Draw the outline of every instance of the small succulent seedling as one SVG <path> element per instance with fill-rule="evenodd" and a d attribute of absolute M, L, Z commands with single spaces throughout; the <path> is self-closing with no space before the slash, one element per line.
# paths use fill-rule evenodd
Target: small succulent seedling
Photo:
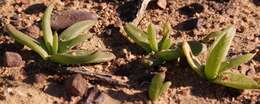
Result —
<path fill-rule="evenodd" d="M 171 82 L 169 81 L 164 82 L 165 78 L 165 72 L 161 72 L 161 73 L 156 74 L 153 78 L 149 87 L 149 91 L 148 92 L 149 98 L 153 101 L 157 100 L 162 94 L 166 92 L 171 85 Z"/>
<path fill-rule="evenodd" d="M 230 26 L 228 27 L 222 31 L 214 32 L 208 36 L 203 40 L 206 40 L 210 38 L 215 37 L 215 40 L 209 50 L 209 53 L 205 64 L 203 64 L 195 57 L 191 51 L 190 46 L 185 41 L 182 45 L 183 51 L 189 64 L 193 70 L 194 70 L 201 76 L 214 83 L 220 84 L 221 85 L 238 89 L 255 89 L 260 88 L 260 81 L 256 79 L 252 79 L 242 74 L 240 74 L 228 71 L 228 69 L 239 66 L 239 65 L 248 61 L 253 58 L 255 54 L 251 54 L 251 53 L 233 58 L 229 59 L 226 58 L 229 49 L 233 38 L 235 35 L 235 31 L 236 31 L 234 26 Z"/>
<path fill-rule="evenodd" d="M 172 29 L 169 23 L 167 23 L 163 26 L 162 35 L 163 33 L 163 37 L 159 42 L 157 39 L 156 35 L 156 31 L 154 25 L 152 24 L 149 25 L 146 32 L 143 31 L 139 29 L 134 25 L 130 23 L 127 23 L 124 28 L 127 34 L 133 41 L 141 47 L 147 52 L 150 53 L 147 59 L 152 58 L 150 57 L 156 58 L 160 57 L 158 58 L 165 60 L 165 61 L 175 59 L 179 57 L 179 52 L 175 49 L 170 49 L 173 43 L 172 42 L 169 37 L 169 36 L 172 31 Z"/>
<path fill-rule="evenodd" d="M 96 21 L 94 20 L 87 20 L 78 22 L 74 24 L 62 32 L 60 36 L 58 36 L 57 32 L 53 32 L 51 28 L 51 14 L 54 7 L 53 5 L 50 5 L 46 10 L 42 19 L 42 23 L 41 26 L 43 34 L 43 38 L 44 42 L 40 42 L 19 31 L 13 26 L 10 23 L 6 26 L 8 31 L 13 38 L 18 42 L 22 44 L 27 46 L 37 53 L 45 60 L 51 60 L 51 61 L 63 64 L 81 64 L 94 63 L 98 63 L 108 61 L 114 59 L 115 57 L 112 53 L 108 52 L 98 51 L 74 50 L 71 50 L 73 47 L 83 42 L 87 39 L 88 39 L 93 35 L 89 34 L 85 34 L 84 32 L 88 31 L 91 27 L 95 25 Z"/>
<path fill-rule="evenodd" d="M 163 36 L 161 40 L 158 40 L 156 36 L 156 31 L 154 25 L 152 24 L 149 25 L 146 32 L 143 31 L 139 29 L 134 25 L 130 23 L 127 23 L 124 28 L 127 34 L 135 43 L 141 47 L 147 52 L 150 53 L 146 56 L 145 61 L 150 65 L 156 65 L 160 64 L 165 61 L 170 61 L 179 58 L 182 54 L 181 49 L 177 44 L 175 49 L 174 47 L 173 49 L 173 43 L 169 37 L 172 31 L 171 25 L 168 23 L 164 24 L 164 25 L 162 28 L 162 36 Z M 196 47 L 192 48 L 192 51 L 196 53 L 200 53 L 202 50 L 201 44 L 197 42 L 189 42 L 189 44 L 197 46 L 199 47 Z"/>

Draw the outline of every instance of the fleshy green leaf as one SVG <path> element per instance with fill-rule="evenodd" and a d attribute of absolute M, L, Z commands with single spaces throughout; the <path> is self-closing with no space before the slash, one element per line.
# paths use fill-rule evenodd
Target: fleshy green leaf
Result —
<path fill-rule="evenodd" d="M 204 76 L 203 71 L 203 66 L 198 59 L 194 56 L 188 43 L 187 42 L 183 42 L 182 48 L 183 50 L 183 52 L 188 62 L 188 63 L 193 70 L 196 71 L 202 78 Z"/>
<path fill-rule="evenodd" d="M 162 50 L 169 49 L 173 44 L 171 40 L 171 39 L 164 37 L 163 38 L 159 43 L 160 51 Z"/>
<path fill-rule="evenodd" d="M 203 42 L 206 42 L 212 39 L 218 39 L 218 38 L 223 36 L 224 34 L 224 32 L 222 31 L 215 31 L 217 32 L 213 32 L 209 34 L 204 38 L 203 37 Z"/>
<path fill-rule="evenodd" d="M 125 25 L 124 28 L 127 34 L 133 41 L 144 49 L 146 50 L 144 51 L 150 52 L 151 50 L 147 36 L 143 31 L 137 28 L 137 27 L 130 23 L 129 23 Z"/>
<path fill-rule="evenodd" d="M 59 46 L 58 48 L 59 43 L 58 34 L 57 32 L 54 32 L 53 41 L 53 43 L 52 52 L 53 50 L 52 54 L 57 54 L 58 50 Z"/>
<path fill-rule="evenodd" d="M 82 64 L 99 63 L 109 61 L 115 58 L 115 55 L 109 52 L 93 51 L 71 51 L 73 52 L 65 53 L 64 53 L 52 55 L 49 58 L 50 60 L 58 63 L 65 64 Z"/>
<path fill-rule="evenodd" d="M 166 61 L 169 61 L 179 58 L 181 55 L 180 49 L 176 48 L 178 49 L 167 49 L 160 51 L 157 53 L 160 58 Z"/>
<path fill-rule="evenodd" d="M 161 88 L 160 95 L 161 95 L 167 91 L 172 84 L 170 81 L 168 81 L 164 83 Z"/>
<path fill-rule="evenodd" d="M 88 63 L 100 63 L 109 61 L 115 59 L 116 57 L 113 53 L 109 52 L 106 52 L 99 51 L 95 52 L 94 54 L 92 54 L 90 58 L 91 60 L 88 61 Z"/>
<path fill-rule="evenodd" d="M 62 41 L 60 42 L 59 51 L 61 53 L 67 52 L 68 50 L 79 44 L 92 37 L 94 35 L 90 34 L 86 33 L 88 34 L 82 34 L 75 38 L 68 41 Z"/>
<path fill-rule="evenodd" d="M 158 45 L 156 37 L 156 30 L 153 24 L 150 24 L 147 29 L 147 34 L 149 42 L 149 44 L 152 50 L 156 52 L 158 51 Z"/>
<path fill-rule="evenodd" d="M 54 6 L 52 3 L 45 11 L 42 19 L 42 24 L 43 36 L 45 44 L 45 45 L 47 48 L 49 53 L 52 53 L 53 37 L 53 34 L 51 28 L 51 16 Z"/>
<path fill-rule="evenodd" d="M 168 22 L 164 24 L 163 28 L 162 33 L 164 37 L 169 37 L 170 33 L 171 35 L 172 29 L 171 24 Z"/>
<path fill-rule="evenodd" d="M 205 69 L 206 70 L 204 70 L 206 78 L 210 80 L 216 78 L 220 70 L 222 62 L 225 60 L 227 54 L 230 47 L 231 43 L 236 31 L 234 26 L 229 26 L 225 31 L 225 35 L 223 36 L 218 40 L 217 40 L 216 44 L 213 44 L 212 51 L 211 49 L 207 60 L 206 62 Z"/>
<path fill-rule="evenodd" d="M 219 84 L 220 84 L 224 86 L 230 87 L 238 89 L 256 89 L 260 88 L 260 85 L 254 80 L 242 74 L 238 74 L 230 72 L 224 72 L 220 74 L 213 82 Z"/>
<path fill-rule="evenodd" d="M 60 39 L 62 42 L 69 41 L 77 37 L 82 33 L 87 31 L 97 23 L 97 21 L 93 20 L 84 20 L 86 21 L 81 21 L 74 24 L 65 30 L 61 33 Z"/>
<path fill-rule="evenodd" d="M 162 34 L 163 34 L 163 38 L 162 39 L 159 43 L 159 50 L 169 49 L 172 45 L 171 38 L 170 40 L 169 36 L 172 31 L 171 25 L 169 23 L 165 23 L 167 24 L 164 24 Z"/>
<path fill-rule="evenodd" d="M 149 98 L 153 101 L 154 101 L 158 99 L 161 93 L 161 88 L 162 88 L 165 77 L 165 72 L 161 73 L 159 73 L 154 76 L 149 87 L 149 92 L 148 90 Z"/>
<path fill-rule="evenodd" d="M 21 44 L 28 46 L 30 48 L 36 52 L 44 59 L 46 59 L 48 57 L 48 53 L 39 45 L 37 44 L 41 44 L 32 38 L 21 32 L 16 29 L 12 25 L 8 24 L 7 27 L 7 29 L 9 33 L 15 40 Z"/>
<path fill-rule="evenodd" d="M 240 56 L 230 59 L 229 59 L 222 63 L 220 70 L 222 72 L 228 69 L 235 67 L 237 67 L 241 64 L 247 62 L 254 57 L 255 54 L 252 54 L 251 53 L 244 55 Z"/>

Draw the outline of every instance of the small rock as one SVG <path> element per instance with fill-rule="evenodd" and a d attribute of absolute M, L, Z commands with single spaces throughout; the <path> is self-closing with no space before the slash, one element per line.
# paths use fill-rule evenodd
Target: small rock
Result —
<path fill-rule="evenodd" d="M 39 73 L 41 74 L 36 74 L 34 78 L 35 83 L 37 83 L 41 84 L 46 82 L 47 77 L 43 74 Z"/>
<path fill-rule="evenodd" d="M 17 67 L 21 66 L 26 62 L 23 61 L 21 56 L 19 56 L 21 55 L 15 52 L 5 52 L 4 57 L 4 65 L 8 67 Z"/>
<path fill-rule="evenodd" d="M 30 25 L 27 29 L 26 27 L 26 33 L 31 37 L 36 39 L 39 38 L 40 34 L 40 30 L 38 26 L 34 25 L 31 26 Z"/>
<path fill-rule="evenodd" d="M 83 96 L 87 88 L 87 81 L 79 74 L 75 74 L 77 75 L 74 75 L 67 80 L 66 80 L 65 84 L 65 88 L 68 92 L 70 94 L 73 96 Z"/>
<path fill-rule="evenodd" d="M 55 30 L 61 30 L 66 28 L 77 22 L 85 20 L 97 20 L 98 17 L 97 16 L 95 13 L 88 12 L 81 10 L 68 10 L 66 11 L 62 11 L 57 13 L 52 16 L 52 20 L 51 23 L 52 21 L 51 27 Z"/>
<path fill-rule="evenodd" d="M 158 0 L 157 3 L 157 4 L 160 8 L 165 9 L 167 5 L 167 0 Z"/>

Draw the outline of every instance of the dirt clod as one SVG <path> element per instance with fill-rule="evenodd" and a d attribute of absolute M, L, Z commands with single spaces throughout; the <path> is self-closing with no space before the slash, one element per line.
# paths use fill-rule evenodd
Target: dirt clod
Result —
<path fill-rule="evenodd" d="M 52 23 L 51 25 L 54 30 L 61 30 L 65 28 L 70 26 L 75 23 L 83 20 L 97 20 L 98 17 L 97 16 L 95 13 L 88 12 L 81 10 L 68 10 L 66 11 L 60 11 L 52 16 Z"/>
<path fill-rule="evenodd" d="M 5 52 L 4 57 L 4 65 L 8 67 L 18 67 L 23 65 L 24 63 L 24 61 L 23 61 L 21 56 L 19 56 L 21 55 L 15 52 L 7 52 L 9 51 Z"/>
<path fill-rule="evenodd" d="M 70 95 L 75 96 L 83 96 L 87 88 L 87 81 L 79 74 L 75 74 L 77 75 L 74 75 L 66 80 L 65 85 L 65 89 L 67 90 Z"/>

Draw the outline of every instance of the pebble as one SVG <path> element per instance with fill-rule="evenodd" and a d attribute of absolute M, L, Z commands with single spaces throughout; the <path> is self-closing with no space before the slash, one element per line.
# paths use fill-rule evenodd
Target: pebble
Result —
<path fill-rule="evenodd" d="M 31 26 L 30 25 L 27 29 L 26 27 L 26 33 L 31 37 L 36 39 L 39 38 L 40 34 L 40 28 L 38 26 L 34 25 Z"/>
<path fill-rule="evenodd" d="M 97 20 L 97 14 L 89 12 L 88 12 L 81 10 L 68 10 L 66 11 L 60 11 L 52 16 L 52 18 L 51 23 L 52 21 L 51 27 L 55 30 L 61 30 L 66 28 L 77 22 L 85 20 Z"/>
<path fill-rule="evenodd" d="M 37 83 L 41 84 L 46 82 L 47 76 L 43 75 L 45 74 L 40 73 L 38 74 L 36 74 L 34 78 L 35 83 Z"/>
<path fill-rule="evenodd" d="M 26 62 L 23 61 L 21 56 L 19 56 L 21 55 L 15 52 L 7 52 L 9 51 L 5 52 L 4 56 L 4 60 L 2 61 L 4 61 L 4 65 L 8 67 L 17 67 L 21 66 Z"/>
<path fill-rule="evenodd" d="M 66 80 L 65 85 L 66 92 L 67 90 L 69 94 L 73 96 L 83 96 L 88 86 L 87 81 L 81 76 L 83 75 L 77 74 L 75 75 L 74 75 Z"/>

